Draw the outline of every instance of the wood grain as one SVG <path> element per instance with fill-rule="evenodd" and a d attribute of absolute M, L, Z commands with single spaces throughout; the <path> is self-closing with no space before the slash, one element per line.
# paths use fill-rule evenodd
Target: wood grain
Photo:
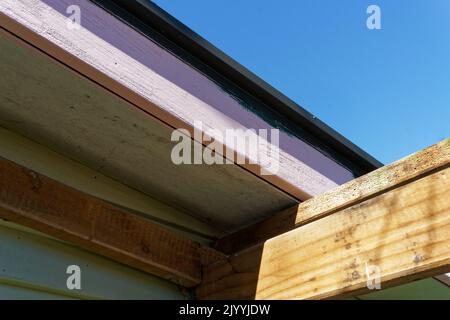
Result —
<path fill-rule="evenodd" d="M 217 257 L 212 249 L 202 248 L 199 244 L 174 233 L 161 226 L 142 218 L 123 211 L 101 200 L 66 186 L 49 178 L 4 159 L 0 158 L 0 217 L 26 226 L 67 241 L 91 251 L 136 268 L 159 276 L 184 286 L 191 287 L 200 283 L 201 279 L 201 267 L 202 259 L 208 261 Z"/>
<path fill-rule="evenodd" d="M 262 221 L 220 239 L 216 244 L 217 249 L 226 253 L 233 253 L 260 242 L 343 209 L 356 203 L 364 201 L 390 189 L 418 178 L 433 171 L 450 165 L 450 138 L 374 171 L 351 181 L 320 195 L 310 199 L 298 205 L 280 212 Z"/>
<path fill-rule="evenodd" d="M 333 298 L 369 292 L 367 285 L 367 271 L 373 266 L 379 268 L 382 288 L 405 283 L 425 277 L 441 274 L 450 270 L 450 168 L 446 168 L 391 190 L 273 238 L 264 243 L 240 252 L 213 264 L 204 269 L 204 282 L 197 290 L 197 297 L 204 299 L 254 298 L 259 299 L 316 299 Z"/>

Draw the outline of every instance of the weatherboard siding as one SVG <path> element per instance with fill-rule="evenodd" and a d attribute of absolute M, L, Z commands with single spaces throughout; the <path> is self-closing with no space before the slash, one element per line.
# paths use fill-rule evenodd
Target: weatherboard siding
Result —
<path fill-rule="evenodd" d="M 190 296 L 181 288 L 168 281 L 137 270 L 84 250 L 31 229 L 0 219 L 0 299 L 186 299 Z M 159 218 L 197 230 L 207 232 L 207 228 L 194 220 L 155 200 L 85 167 L 17 134 L 0 127 L 0 157 L 11 160 L 77 189 L 107 200 L 142 211 Z M 79 265 L 82 273 L 81 280 L 82 290 L 68 290 L 66 286 L 67 276 L 66 271 L 68 265 Z M 209 241 L 184 230 L 183 235 L 204 243 Z"/>
<path fill-rule="evenodd" d="M 0 127 L 0 157 L 4 158 L 51 178 L 66 185 L 112 203 L 142 213 L 152 219 L 160 221 L 167 221 L 168 224 L 181 226 L 185 229 L 192 230 L 193 233 L 177 231 L 192 239 L 207 244 L 209 239 L 194 235 L 198 233 L 213 236 L 217 235 L 218 231 L 195 219 L 145 194 L 123 184 L 81 164 L 57 153 L 44 146 L 10 130 Z"/>
<path fill-rule="evenodd" d="M 9 222 L 0 219 L 0 299 L 185 299 L 189 296 L 172 283 L 148 274 L 133 269 L 52 238 Z M 81 269 L 81 290 L 69 290 L 66 285 L 67 277 L 66 270 L 69 265 L 78 265 Z"/>

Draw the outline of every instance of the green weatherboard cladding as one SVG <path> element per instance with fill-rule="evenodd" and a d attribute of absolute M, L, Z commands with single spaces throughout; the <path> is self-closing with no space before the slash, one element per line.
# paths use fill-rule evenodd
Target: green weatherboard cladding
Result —
<path fill-rule="evenodd" d="M 34 231 L 0 220 L 0 299 L 186 299 L 187 297 L 180 288 L 170 282 L 136 270 L 121 264 L 91 253 Z M 78 265 L 81 269 L 81 290 L 69 290 L 65 284 L 69 276 L 66 272 L 68 265 Z"/>

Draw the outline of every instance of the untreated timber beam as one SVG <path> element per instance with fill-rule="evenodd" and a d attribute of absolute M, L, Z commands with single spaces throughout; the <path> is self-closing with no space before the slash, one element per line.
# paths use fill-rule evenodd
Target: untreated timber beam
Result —
<path fill-rule="evenodd" d="M 399 186 L 429 173 L 450 165 L 450 138 L 439 143 L 351 181 L 320 195 L 310 199 L 294 207 L 287 209 L 264 220 L 218 240 L 214 248 L 224 252 L 230 254 L 251 246 L 260 242 L 336 212 L 357 203 L 362 202 L 388 190 Z"/>
<path fill-rule="evenodd" d="M 437 275 L 450 271 L 450 176 L 449 159 L 450 139 L 404 160 L 377 175 L 370 174 L 371 182 L 365 179 L 351 191 L 347 188 L 335 188 L 334 193 L 336 201 L 329 200 L 325 206 L 330 214 L 272 238 L 267 241 L 241 251 L 205 267 L 203 281 L 196 291 L 197 297 L 203 299 L 312 299 L 335 298 L 365 293 L 370 291 L 367 285 L 368 279 L 376 276 L 373 271 L 377 269 L 382 288 L 405 283 L 425 277 Z M 387 183 L 385 179 L 396 176 L 394 185 Z M 416 172 L 413 177 L 403 172 Z M 332 200 L 333 191 L 326 196 Z"/>
<path fill-rule="evenodd" d="M 215 258 L 215 252 L 148 220 L 131 214 L 97 198 L 76 190 L 35 172 L 4 159 L 0 158 L 0 217 L 29 227 L 74 244 L 101 255 L 108 257 L 117 261 L 170 280 L 186 287 L 193 287 L 201 282 L 201 264 Z"/>

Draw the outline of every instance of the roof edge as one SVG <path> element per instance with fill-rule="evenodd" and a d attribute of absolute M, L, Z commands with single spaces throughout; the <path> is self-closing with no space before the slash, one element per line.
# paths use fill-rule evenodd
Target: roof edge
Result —
<path fill-rule="evenodd" d="M 108 0 L 116 5 L 158 32 L 165 38 L 193 56 L 228 80 L 234 83 L 239 87 L 263 102 L 275 111 L 290 119 L 329 148 L 337 152 L 361 169 L 362 174 L 372 171 L 384 165 L 383 164 L 326 124 L 246 68 L 220 50 L 175 18 L 154 3 L 146 0 Z M 104 0 L 93 0 L 94 2 L 105 5 Z"/>

